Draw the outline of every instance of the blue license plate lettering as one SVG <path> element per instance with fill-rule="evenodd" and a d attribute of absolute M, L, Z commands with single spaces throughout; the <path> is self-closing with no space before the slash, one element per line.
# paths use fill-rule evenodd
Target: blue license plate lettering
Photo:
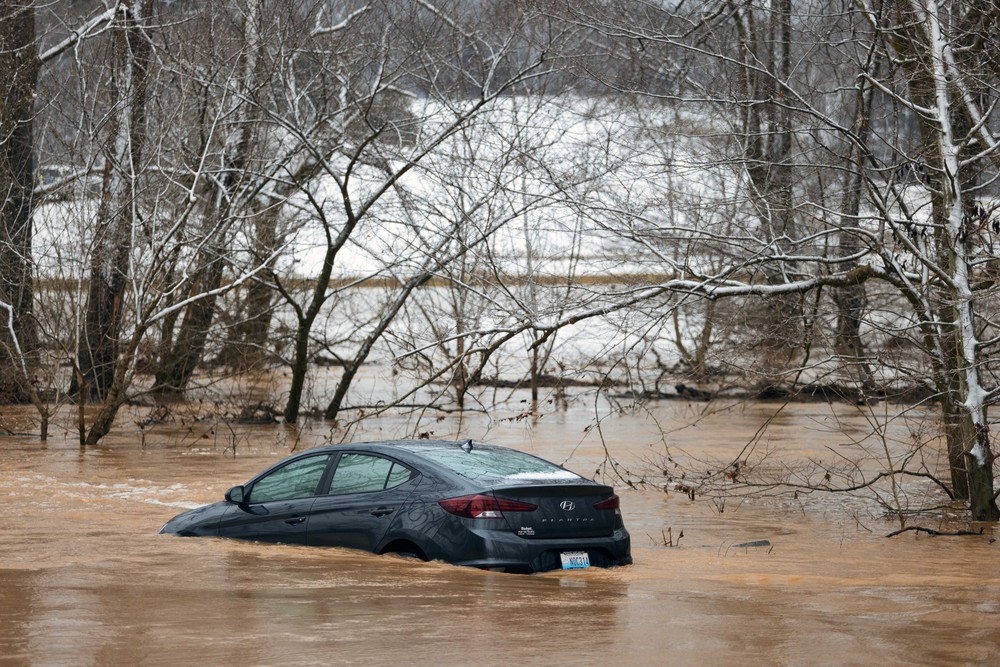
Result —
<path fill-rule="evenodd" d="M 560 554 L 562 566 L 562 569 L 577 569 L 590 567 L 589 553 L 583 551 L 578 552 L 564 552 Z"/>

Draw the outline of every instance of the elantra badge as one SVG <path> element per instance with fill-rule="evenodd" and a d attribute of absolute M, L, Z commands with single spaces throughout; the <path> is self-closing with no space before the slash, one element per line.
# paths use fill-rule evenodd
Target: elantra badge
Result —
<path fill-rule="evenodd" d="M 575 503 L 567 500 L 560 503 L 560 508 L 565 511 L 571 511 L 575 509 Z"/>

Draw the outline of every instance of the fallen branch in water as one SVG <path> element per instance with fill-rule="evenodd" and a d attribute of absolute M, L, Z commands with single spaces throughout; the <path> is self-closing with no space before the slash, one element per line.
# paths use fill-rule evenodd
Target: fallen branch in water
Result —
<path fill-rule="evenodd" d="M 886 537 L 893 537 L 905 532 L 911 531 L 916 532 L 923 532 L 933 536 L 975 536 L 984 534 L 984 529 L 980 528 L 978 532 L 965 530 L 953 531 L 945 532 L 918 526 L 910 526 L 908 527 L 894 531 L 886 535 Z"/>

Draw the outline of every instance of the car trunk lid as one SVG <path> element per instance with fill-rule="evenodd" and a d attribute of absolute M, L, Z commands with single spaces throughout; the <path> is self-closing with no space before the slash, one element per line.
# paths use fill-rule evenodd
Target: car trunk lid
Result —
<path fill-rule="evenodd" d="M 504 498 L 534 505 L 536 509 L 529 511 L 514 511 L 506 510 L 502 513 L 511 530 L 520 536 L 529 539 L 552 539 L 609 536 L 620 522 L 617 499 L 611 486 L 588 484 L 562 484 L 498 486 L 494 488 L 494 495 L 498 498 Z"/>

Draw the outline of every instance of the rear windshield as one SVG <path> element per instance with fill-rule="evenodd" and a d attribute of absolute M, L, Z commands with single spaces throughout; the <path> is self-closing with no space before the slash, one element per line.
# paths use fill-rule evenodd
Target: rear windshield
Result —
<path fill-rule="evenodd" d="M 423 451 L 423 455 L 461 475 L 473 480 L 493 483 L 503 481 L 515 482 L 520 481 L 539 481 L 581 479 L 578 475 L 537 457 L 514 450 L 477 448 L 467 452 L 457 446 L 453 449 L 435 449 Z"/>

